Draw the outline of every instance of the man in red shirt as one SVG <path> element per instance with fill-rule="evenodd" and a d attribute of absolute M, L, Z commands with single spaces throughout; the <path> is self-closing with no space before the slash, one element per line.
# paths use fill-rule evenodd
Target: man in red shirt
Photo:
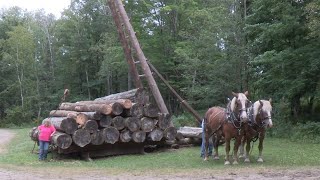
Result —
<path fill-rule="evenodd" d="M 50 120 L 46 119 L 47 120 L 44 120 L 43 124 L 38 127 L 39 131 L 39 149 L 40 147 L 39 156 L 39 160 L 44 160 L 48 157 L 47 156 L 49 145 L 50 139 L 53 134 L 54 134 L 56 130 L 54 126 L 51 124 Z"/>

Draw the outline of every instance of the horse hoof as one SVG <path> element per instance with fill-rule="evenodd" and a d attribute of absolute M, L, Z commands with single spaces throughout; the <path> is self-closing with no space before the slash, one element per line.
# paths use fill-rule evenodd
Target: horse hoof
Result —
<path fill-rule="evenodd" d="M 246 163 L 250 163 L 250 159 L 249 158 L 245 158 L 244 162 Z"/>
<path fill-rule="evenodd" d="M 225 161 L 224 165 L 230 165 L 230 162 L 229 161 Z"/>
<path fill-rule="evenodd" d="M 243 155 L 239 155 L 239 158 L 245 158 L 245 156 Z"/>
<path fill-rule="evenodd" d="M 233 164 L 234 165 L 238 165 L 239 164 L 238 161 L 234 161 Z"/>
<path fill-rule="evenodd" d="M 258 158 L 257 162 L 259 163 L 263 163 L 264 162 L 262 158 L 260 158 L 262 157 Z"/>
<path fill-rule="evenodd" d="M 208 161 L 208 158 L 206 157 L 205 156 L 204 161 Z"/>
<path fill-rule="evenodd" d="M 213 159 L 215 160 L 219 160 L 220 159 L 219 156 L 214 156 Z"/>

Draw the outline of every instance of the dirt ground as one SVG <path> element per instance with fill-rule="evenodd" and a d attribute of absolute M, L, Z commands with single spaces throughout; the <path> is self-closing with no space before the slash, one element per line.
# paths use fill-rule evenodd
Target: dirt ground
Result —
<path fill-rule="evenodd" d="M 60 168 L 40 169 L 36 169 L 20 166 L 22 167 L 15 167 L 11 168 L 7 167 L 0 167 L 0 180 L 38 180 L 42 179 L 53 180 L 63 179 L 74 180 L 102 180 L 106 179 L 111 180 L 142 180 L 185 180 L 189 179 L 196 180 L 204 179 L 225 180 L 253 180 L 262 179 L 269 180 L 273 179 L 280 180 L 291 180 L 295 179 L 300 180 L 316 180 L 320 179 L 320 168 L 286 169 L 275 169 L 259 167 L 257 168 L 241 168 L 232 172 L 228 172 L 221 170 L 207 170 L 203 171 L 199 170 L 181 173 L 169 172 L 165 174 L 162 172 L 157 173 L 157 172 L 129 173 L 120 173 L 101 171 L 91 171 L 87 172 L 84 170 L 73 170 Z M 0 156 L 5 155 L 6 150 L 5 145 L 14 137 L 14 133 L 12 131 L 4 129 L 0 129 Z"/>

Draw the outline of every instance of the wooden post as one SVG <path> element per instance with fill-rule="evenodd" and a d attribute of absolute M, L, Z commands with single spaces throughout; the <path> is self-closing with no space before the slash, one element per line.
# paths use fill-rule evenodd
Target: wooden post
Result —
<path fill-rule="evenodd" d="M 128 32 L 129 37 L 133 47 L 134 48 L 136 52 L 142 68 L 145 74 L 146 79 L 159 109 L 162 113 L 169 113 L 167 108 L 162 97 L 155 81 L 153 77 L 145 56 L 140 46 L 132 26 L 130 23 L 128 16 L 125 10 L 121 1 L 122 0 L 108 0 L 110 1 L 114 1 L 115 3 L 115 7 L 118 8 L 120 15 L 122 18 L 124 25 Z"/>
<path fill-rule="evenodd" d="M 134 83 L 136 88 L 142 88 L 143 86 L 140 80 L 138 72 L 133 59 L 130 47 L 129 46 L 125 37 L 125 36 L 122 25 L 121 20 L 117 11 L 114 3 L 110 0 L 108 0 L 108 4 L 111 10 L 114 21 L 117 28 L 118 33 L 120 42 L 121 42 L 125 56 L 129 65 L 130 70 L 131 74 L 134 78 Z"/>

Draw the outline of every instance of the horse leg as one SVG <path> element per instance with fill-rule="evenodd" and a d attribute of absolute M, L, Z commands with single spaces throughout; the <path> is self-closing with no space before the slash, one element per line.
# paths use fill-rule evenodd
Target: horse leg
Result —
<path fill-rule="evenodd" d="M 239 146 L 241 145 L 242 137 L 240 136 L 238 137 L 236 137 L 234 145 L 234 160 L 233 164 L 236 165 L 238 164 L 239 159 L 238 158 L 238 154 Z"/>
<path fill-rule="evenodd" d="M 227 165 L 230 165 L 229 156 L 230 148 L 230 144 L 231 138 L 230 138 L 226 136 L 225 137 L 225 144 L 226 142 L 225 147 L 226 155 L 225 159 L 225 163 L 223 164 Z"/>
<path fill-rule="evenodd" d="M 239 158 L 244 158 L 244 146 L 245 138 L 242 138 L 241 141 L 241 143 L 239 147 L 239 152 L 240 150 L 239 154 Z"/>
<path fill-rule="evenodd" d="M 259 147 L 258 145 L 259 152 L 259 156 L 257 162 L 262 163 L 264 162 L 262 161 L 264 161 L 262 157 L 263 143 L 264 137 L 264 133 L 262 134 L 260 134 L 259 141 Z"/>
<path fill-rule="evenodd" d="M 205 146 L 204 157 L 204 161 L 207 161 L 208 159 L 208 155 L 209 141 L 210 136 L 209 135 L 210 132 L 206 129 L 205 132 Z"/>
<path fill-rule="evenodd" d="M 217 134 L 216 137 L 217 138 L 213 138 L 214 140 L 213 144 L 214 148 L 214 152 L 213 157 L 214 160 L 219 160 L 218 148 L 220 139 L 221 139 L 221 136 Z"/>
<path fill-rule="evenodd" d="M 246 141 L 246 149 L 245 158 L 244 162 L 246 163 L 250 163 L 249 155 L 250 149 L 250 142 L 251 144 L 250 138 L 247 138 Z"/>

